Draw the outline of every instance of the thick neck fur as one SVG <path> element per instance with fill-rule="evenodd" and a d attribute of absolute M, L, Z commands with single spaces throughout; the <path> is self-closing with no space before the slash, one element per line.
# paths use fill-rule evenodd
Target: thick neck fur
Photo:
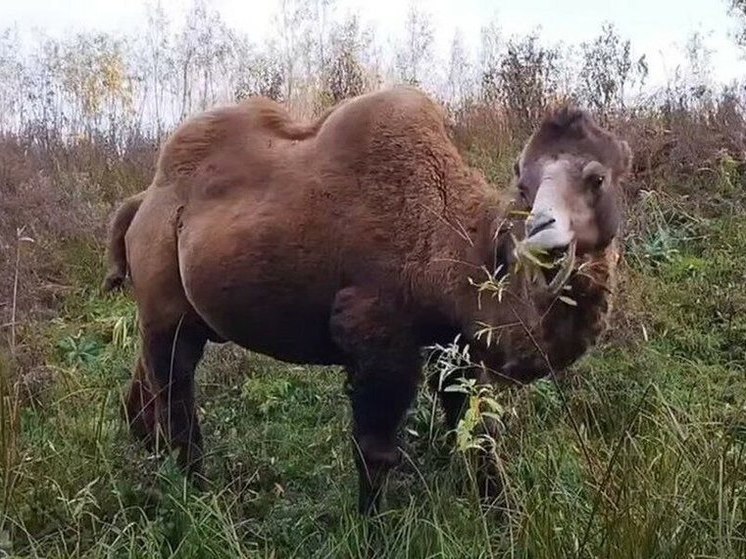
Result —
<path fill-rule="evenodd" d="M 520 300 L 511 293 L 504 296 L 502 306 L 510 310 L 506 313 L 501 309 L 496 314 L 506 324 L 513 317 L 517 323 L 496 334 L 494 346 L 490 348 L 483 339 L 476 346 L 491 374 L 512 382 L 525 383 L 564 369 L 576 361 L 595 343 L 606 327 L 606 320 L 611 309 L 618 255 L 617 246 L 613 244 L 602 252 L 586 255 L 579 261 L 561 293 L 552 297 L 545 288 L 534 285 L 524 273 L 511 282 L 511 288 L 517 283 L 522 292 Z"/>
<path fill-rule="evenodd" d="M 426 288 L 429 298 L 443 313 L 470 346 L 473 360 L 484 363 L 492 380 L 526 383 L 565 368 L 582 356 L 604 330 L 611 303 L 618 253 L 615 242 L 604 251 L 580 257 L 560 296 L 552 296 L 544 285 L 531 280 L 526 272 L 516 271 L 508 214 L 509 205 L 487 186 L 482 190 L 474 190 L 472 181 L 471 188 L 451 188 L 450 192 L 459 192 L 441 218 L 441 226 L 431 229 L 433 257 L 423 271 L 420 286 Z M 486 290 L 480 294 L 475 285 L 489 280 L 487 273 L 494 274 L 492 280 L 508 275 L 500 294 Z M 456 176 L 458 181 L 475 180 L 470 176 Z"/>

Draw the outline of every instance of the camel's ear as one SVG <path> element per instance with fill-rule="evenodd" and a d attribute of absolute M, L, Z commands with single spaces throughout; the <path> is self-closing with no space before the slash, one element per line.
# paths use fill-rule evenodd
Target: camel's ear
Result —
<path fill-rule="evenodd" d="M 619 142 L 622 153 L 622 176 L 625 176 L 629 174 L 632 168 L 633 158 L 633 154 L 631 149 L 627 141 L 623 140 Z"/>

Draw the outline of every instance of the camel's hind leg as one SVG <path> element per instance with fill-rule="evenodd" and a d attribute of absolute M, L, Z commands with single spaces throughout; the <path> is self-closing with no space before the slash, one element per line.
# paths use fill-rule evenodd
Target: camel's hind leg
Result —
<path fill-rule="evenodd" d="M 194 372 L 201 357 L 209 334 L 202 324 L 184 317 L 172 327 L 159 330 L 144 328 L 142 332 L 143 350 L 143 361 L 147 370 L 148 386 L 152 394 L 154 406 L 154 414 L 161 434 L 165 437 L 167 443 L 178 452 L 178 465 L 190 474 L 201 475 L 202 463 L 202 436 L 195 408 L 195 385 Z M 133 390 L 137 389 L 137 378 L 133 382 Z"/>
<path fill-rule="evenodd" d="M 431 374 L 427 379 L 430 390 L 437 395 L 439 401 L 444 414 L 446 428 L 451 432 L 456 429 L 465 412 L 467 401 L 467 396 L 465 393 L 456 391 L 449 391 L 448 388 L 456 384 L 457 380 L 449 376 L 441 381 L 437 374 Z"/>
<path fill-rule="evenodd" d="M 184 293 L 179 267 L 177 230 L 179 225 L 180 203 L 170 188 L 155 188 L 149 190 L 131 221 L 125 236 L 126 254 L 140 321 L 141 349 L 141 363 L 136 369 L 128 401 L 136 412 L 143 408 L 145 412 L 138 417 L 146 418 L 151 409 L 156 435 L 162 434 L 167 442 L 177 451 L 179 465 L 191 473 L 200 473 L 202 459 L 202 438 L 195 410 L 194 371 L 202 355 L 206 341 L 211 334 L 209 329 L 194 311 Z M 139 426 L 136 421 L 132 426 L 134 431 Z M 152 400 L 152 406 L 141 404 Z"/>
<path fill-rule="evenodd" d="M 144 364 L 142 354 L 137 359 L 133 372 L 133 376 L 124 405 L 124 413 L 132 434 L 136 439 L 143 440 L 150 449 L 154 440 L 156 423 L 155 410 L 155 399 L 150 388 L 147 371 Z"/>

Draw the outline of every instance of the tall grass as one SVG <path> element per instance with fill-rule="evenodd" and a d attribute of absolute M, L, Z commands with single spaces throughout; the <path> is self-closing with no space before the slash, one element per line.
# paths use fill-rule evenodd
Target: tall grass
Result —
<path fill-rule="evenodd" d="M 541 381 L 525 389 L 493 395 L 504 412 L 505 430 L 494 446 L 506 497 L 487 508 L 479 504 L 472 461 L 449 444 L 431 394 L 422 393 L 405 426 L 405 461 L 388 482 L 386 513 L 367 523 L 355 513 L 354 472 L 347 433 L 350 419 L 338 370 L 291 367 L 227 347 L 211 348 L 199 372 L 210 487 L 204 494 L 192 493 L 168 456 L 157 457 L 130 441 L 119 418 L 118 402 L 135 350 L 132 305 L 124 295 L 101 299 L 80 280 L 56 322 L 38 326 L 44 335 L 33 347 L 57 373 L 32 407 L 27 407 L 6 368 L 2 377 L 3 510 L 1 531 L 16 555 L 38 557 L 461 557 L 742 557 L 746 551 L 745 360 L 729 336 L 746 328 L 738 278 L 743 268 L 746 242 L 742 217 L 727 215 L 698 223 L 698 240 L 681 240 L 668 260 L 646 259 L 647 236 L 681 222 L 668 220 L 639 235 L 644 242 L 632 243 L 624 311 L 647 326 L 647 342 L 641 334 L 612 337 L 559 382 Z"/>

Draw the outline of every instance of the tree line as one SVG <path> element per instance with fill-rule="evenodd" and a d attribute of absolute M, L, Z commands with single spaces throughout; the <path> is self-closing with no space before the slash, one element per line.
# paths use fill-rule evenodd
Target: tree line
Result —
<path fill-rule="evenodd" d="M 517 125 L 531 126 L 549 103 L 558 98 L 574 98 L 602 116 L 651 107 L 650 97 L 643 95 L 648 73 L 647 59 L 611 23 L 602 26 L 593 40 L 574 45 L 545 43 L 538 32 L 518 37 L 505 35 L 496 19 L 483 26 L 478 51 L 471 53 L 459 31 L 454 35 L 445 65 L 438 63 L 434 50 L 435 31 L 431 15 L 416 3 L 411 4 L 397 43 L 388 46 L 357 14 L 341 16 L 334 0 L 279 0 L 270 39 L 258 43 L 229 25 L 207 0 L 195 0 L 182 21 L 171 21 L 159 2 L 147 4 L 147 17 L 140 34 L 129 36 L 87 32 L 59 38 L 37 35 L 29 42 L 16 27 L 0 31 L 0 131 L 6 134 L 29 135 L 41 141 L 93 138 L 115 144 L 143 137 L 159 137 L 188 115 L 219 103 L 261 94 L 288 103 L 299 113 L 309 116 L 340 100 L 393 82 L 422 86 L 456 111 L 479 103 L 498 107 Z M 723 95 L 740 96 L 735 84 L 720 90 L 712 83 L 709 65 L 710 55 L 700 34 L 692 34 L 687 44 L 687 63 L 674 74 L 664 91 L 654 92 L 656 109 L 709 105 Z M 729 9 L 746 24 L 746 3 L 732 0 Z M 733 39 L 746 48 L 743 32 Z"/>

